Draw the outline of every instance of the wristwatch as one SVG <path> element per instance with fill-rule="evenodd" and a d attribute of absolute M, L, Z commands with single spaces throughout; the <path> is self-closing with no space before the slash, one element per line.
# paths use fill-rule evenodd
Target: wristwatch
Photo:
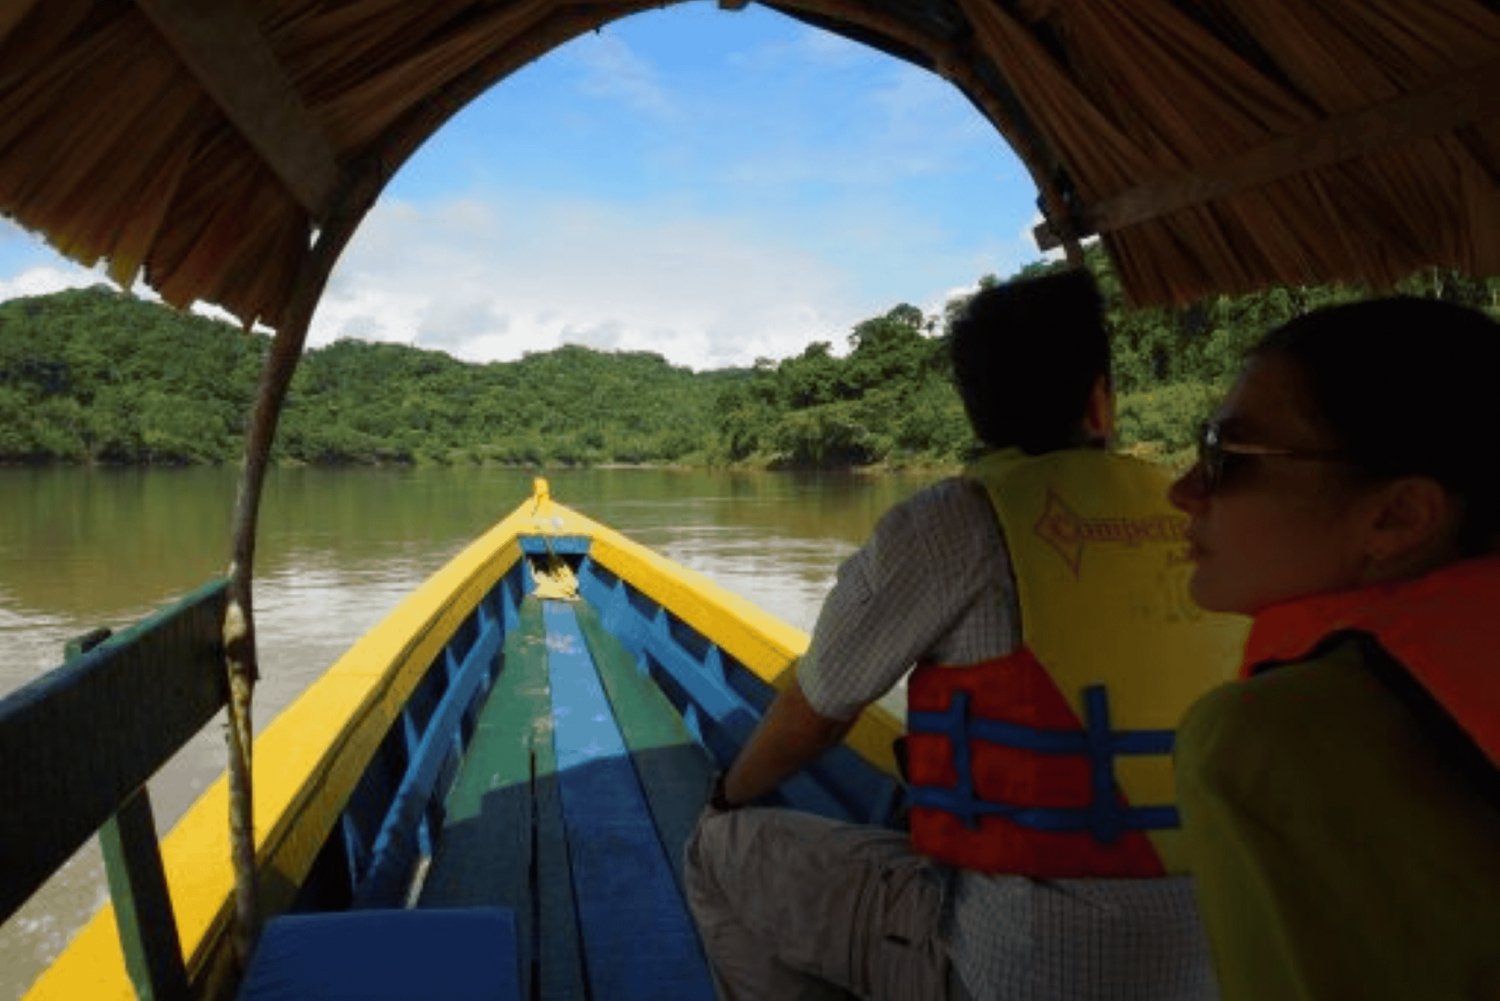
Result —
<path fill-rule="evenodd" d="M 709 795 L 708 804 L 712 809 L 722 812 L 732 811 L 740 805 L 729 802 L 725 793 L 725 774 L 721 772 L 715 776 Z"/>

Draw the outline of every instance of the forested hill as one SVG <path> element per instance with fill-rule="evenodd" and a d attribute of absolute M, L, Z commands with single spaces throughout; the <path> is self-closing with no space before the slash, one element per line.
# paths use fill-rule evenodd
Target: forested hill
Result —
<path fill-rule="evenodd" d="M 837 335 L 844 344 L 818 340 L 793 358 L 758 360 L 753 368 L 695 373 L 651 353 L 604 353 L 573 345 L 508 363 L 470 364 L 433 350 L 348 340 L 309 352 L 298 370 L 281 423 L 276 458 L 312 463 L 494 462 L 531 465 L 622 463 L 744 464 L 807 467 L 958 463 L 970 452 L 972 441 L 948 372 L 945 338 L 948 322 L 964 300 L 953 300 L 942 317 L 903 304 Z M 211 463 L 238 460 L 257 373 L 270 341 L 217 321 L 177 312 L 101 287 L 0 303 L 0 462 Z M 1285 288 L 1239 297 L 1219 296 L 1179 309 L 1128 310 L 1098 248 L 1088 258 L 1110 306 L 1121 442 L 1137 451 L 1175 461 L 1186 457 L 1193 429 L 1216 404 L 1246 349 L 1268 329 L 1310 308 L 1360 294 L 1344 287 Z M 1472 280 L 1441 271 L 1414 276 L 1402 289 L 1494 311 L 1500 303 L 1500 279 Z M 1022 270 L 1022 277 L 1056 267 L 1039 263 Z"/>
<path fill-rule="evenodd" d="M 219 461 L 236 455 L 267 338 L 245 337 L 232 326 L 141 302 L 101 286 L 0 303 L 0 460 L 82 462 Z"/>
<path fill-rule="evenodd" d="M 350 340 L 307 352 L 294 381 L 278 434 L 277 458 L 310 463 L 457 462 L 577 463 L 702 461 L 711 436 L 714 400 L 723 384 L 747 376 L 733 371 L 696 374 L 649 353 L 606 353 L 570 346 L 509 363 L 469 364 L 432 350 Z M 270 338 L 202 317 L 177 312 L 101 286 L 0 303 L 0 462 L 209 463 L 238 460 L 256 378 Z"/>

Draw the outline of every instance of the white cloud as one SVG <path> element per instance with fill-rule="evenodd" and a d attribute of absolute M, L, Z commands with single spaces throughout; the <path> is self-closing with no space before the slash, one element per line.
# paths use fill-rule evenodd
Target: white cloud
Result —
<path fill-rule="evenodd" d="M 942 227 L 897 203 L 853 202 L 820 206 L 796 218 L 739 214 L 705 217 L 654 201 L 630 204 L 531 194 L 484 200 L 473 196 L 426 203 L 386 199 L 376 206 L 345 253 L 315 316 L 309 342 L 314 347 L 344 337 L 404 343 L 444 351 L 469 361 L 514 360 L 524 354 L 576 343 L 604 350 L 647 350 L 697 369 L 752 364 L 757 357 L 783 358 L 800 353 L 811 341 L 830 341 L 841 351 L 851 327 L 906 300 L 939 317 L 953 277 L 1007 271 L 1015 250 L 1005 244 L 959 250 L 945 245 Z M 0 300 L 108 282 L 101 271 L 76 267 L 29 237 L 9 276 L 0 271 Z M 193 311 L 237 323 L 219 308 L 199 303 Z M 144 300 L 157 296 L 140 282 L 132 290 Z"/>
<path fill-rule="evenodd" d="M 930 316 L 937 316 L 941 320 L 945 313 L 947 306 L 952 300 L 971 297 L 981 289 L 977 281 L 967 285 L 952 287 L 937 295 L 924 309 L 924 313 Z"/>
<path fill-rule="evenodd" d="M 833 32 L 819 28 L 805 27 L 799 31 L 793 44 L 793 57 L 803 62 L 821 67 L 848 67 L 863 64 L 868 58 L 870 49 Z"/>
<path fill-rule="evenodd" d="M 27 268 L 9 279 L 0 278 L 0 301 L 21 297 L 46 295 L 70 288 L 82 287 L 109 282 L 100 269 L 90 270 L 64 262 L 54 265 L 38 265 Z"/>
<path fill-rule="evenodd" d="M 635 112 L 655 117 L 673 117 L 676 112 L 676 104 L 654 66 L 630 47 L 619 35 L 602 31 L 581 36 L 566 49 L 566 58 L 577 64 L 582 71 L 577 84 L 579 91 L 589 97 L 619 101 Z"/>
<path fill-rule="evenodd" d="M 437 348 L 469 360 L 506 360 L 572 343 L 610 350 L 649 350 L 698 369 L 750 363 L 758 356 L 782 357 L 799 352 L 811 339 L 838 339 L 870 312 L 852 300 L 838 271 L 798 247 L 795 236 L 777 242 L 744 230 L 732 222 L 670 217 L 652 206 L 628 207 L 577 201 L 535 200 L 491 206 L 452 202 L 425 207 L 405 202 L 381 202 L 346 252 L 314 319 L 309 342 L 317 346 L 347 335 Z"/>
<path fill-rule="evenodd" d="M 953 85 L 927 71 L 897 63 L 896 68 L 871 95 L 871 103 L 882 112 L 883 120 L 879 140 L 885 155 L 887 169 L 909 176 L 930 175 L 950 170 L 955 162 L 967 158 L 994 157 L 1003 141 L 980 115 L 959 98 Z"/>
<path fill-rule="evenodd" d="M 35 258 L 51 257 L 56 263 L 37 264 L 26 268 L 9 279 L 0 277 L 0 302 L 15 298 L 47 295 L 72 288 L 84 288 L 101 284 L 115 290 L 121 287 L 108 277 L 102 264 L 88 270 L 39 247 L 31 256 Z M 238 326 L 241 322 L 226 310 L 211 304 L 199 302 L 192 305 L 192 312 Z M 158 294 L 143 282 L 138 282 L 129 290 L 137 297 L 148 302 L 161 302 Z"/>

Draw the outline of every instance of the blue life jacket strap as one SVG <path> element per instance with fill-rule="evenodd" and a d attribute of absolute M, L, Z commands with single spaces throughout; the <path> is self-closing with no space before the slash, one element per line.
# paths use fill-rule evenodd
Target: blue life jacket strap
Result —
<path fill-rule="evenodd" d="M 1166 755 L 1172 753 L 1176 733 L 1169 729 L 1111 731 L 1108 698 L 1104 685 L 1093 685 L 1083 690 L 1085 725 L 1081 730 L 1049 730 L 989 719 L 975 718 L 970 713 L 971 693 L 957 691 L 944 711 L 908 712 L 908 733 L 946 736 L 951 745 L 957 781 L 951 788 L 914 784 L 909 791 L 912 806 L 941 810 L 956 815 L 972 830 L 981 816 L 999 816 L 1026 827 L 1045 832 L 1089 831 L 1100 844 L 1114 843 L 1125 831 L 1176 828 L 1181 824 L 1175 805 L 1121 806 L 1114 776 L 1114 757 L 1121 755 Z M 972 742 L 981 742 L 1047 754 L 1087 756 L 1091 766 L 1091 797 L 1088 806 L 1075 808 L 1025 806 L 980 798 L 973 785 Z"/>

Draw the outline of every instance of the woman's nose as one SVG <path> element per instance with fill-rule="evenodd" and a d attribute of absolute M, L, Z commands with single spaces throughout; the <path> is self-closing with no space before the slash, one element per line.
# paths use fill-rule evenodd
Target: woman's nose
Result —
<path fill-rule="evenodd" d="M 1200 512 L 1205 505 L 1208 496 L 1203 486 L 1204 482 L 1200 465 L 1196 462 L 1169 486 L 1168 496 L 1169 502 L 1178 509 L 1191 514 Z"/>

